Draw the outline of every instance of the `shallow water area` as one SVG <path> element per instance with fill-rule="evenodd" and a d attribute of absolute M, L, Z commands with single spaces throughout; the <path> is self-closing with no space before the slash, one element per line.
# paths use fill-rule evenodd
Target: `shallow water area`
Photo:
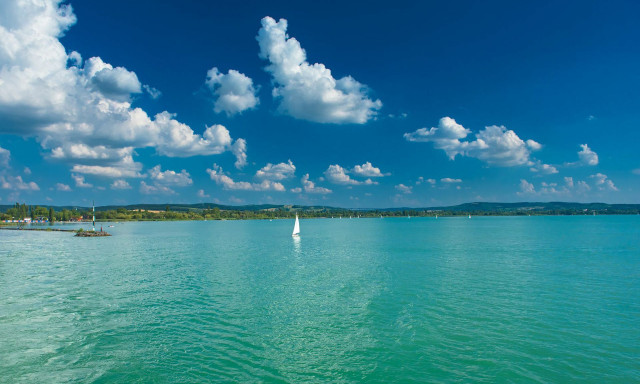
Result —
<path fill-rule="evenodd" d="M 574 217 L 518 217 L 339 219 L 300 220 L 301 238 L 292 238 L 293 220 L 117 223 L 100 223 L 113 237 L 79 239 L 68 233 L 13 231 L 0 231 L 0 355 L 2 381 L 11 382 L 336 382 L 495 382 L 512 381 L 569 382 L 640 382 L 640 216 L 578 216 Z"/>

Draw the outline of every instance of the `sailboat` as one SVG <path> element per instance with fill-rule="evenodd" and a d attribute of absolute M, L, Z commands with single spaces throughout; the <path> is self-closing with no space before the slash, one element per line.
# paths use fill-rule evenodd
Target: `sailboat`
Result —
<path fill-rule="evenodd" d="M 300 232 L 300 228 L 299 221 L 297 213 L 296 215 L 294 227 L 292 234 L 293 237 L 299 237 Z"/>

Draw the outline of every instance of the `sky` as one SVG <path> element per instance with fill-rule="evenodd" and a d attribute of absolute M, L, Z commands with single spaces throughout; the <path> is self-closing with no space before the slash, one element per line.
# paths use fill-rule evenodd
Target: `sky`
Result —
<path fill-rule="evenodd" d="M 633 1 L 541 1 L 533 2 L 487 1 L 300 2 L 296 1 L 110 1 L 6 0 L 0 3 L 0 204 L 87 205 L 94 199 L 97 205 L 148 203 L 295 204 L 359 208 L 440 206 L 471 202 L 565 201 L 582 202 L 640 203 L 640 27 L 640 3 Z"/>

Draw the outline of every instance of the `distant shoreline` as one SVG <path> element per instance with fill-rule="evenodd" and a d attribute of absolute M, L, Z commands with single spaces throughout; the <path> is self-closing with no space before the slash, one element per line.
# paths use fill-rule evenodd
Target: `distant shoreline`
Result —
<path fill-rule="evenodd" d="M 0 220 L 5 226 L 7 221 L 37 219 L 46 223 L 51 222 L 80 223 L 92 221 L 94 214 L 96 222 L 155 221 L 240 220 L 245 219 L 257 220 L 292 219 L 296 214 L 301 218 L 396 217 L 435 217 L 484 216 L 560 216 L 605 215 L 640 215 L 640 204 L 573 203 L 559 202 L 538 203 L 534 202 L 510 203 L 495 203 L 475 202 L 446 207 L 419 208 L 351 209 L 322 206 L 278 205 L 262 205 L 228 206 L 210 203 L 190 204 L 142 204 L 123 206 L 110 206 L 96 207 L 95 213 L 91 208 L 65 206 L 61 207 L 51 206 L 36 206 L 21 204 L 0 206 Z"/>

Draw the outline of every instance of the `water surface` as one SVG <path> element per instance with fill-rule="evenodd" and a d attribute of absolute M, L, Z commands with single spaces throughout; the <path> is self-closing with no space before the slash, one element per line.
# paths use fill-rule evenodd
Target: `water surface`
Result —
<path fill-rule="evenodd" d="M 302 237 L 296 241 L 290 235 L 294 220 L 126 223 L 107 228 L 114 236 L 106 238 L 75 238 L 67 233 L 0 231 L 0 381 L 5 382 L 276 382 L 359 382 L 400 383 L 424 381 L 441 382 L 640 382 L 640 216 L 585 216 L 581 217 L 543 217 L 332 219 L 301 220 Z"/>

